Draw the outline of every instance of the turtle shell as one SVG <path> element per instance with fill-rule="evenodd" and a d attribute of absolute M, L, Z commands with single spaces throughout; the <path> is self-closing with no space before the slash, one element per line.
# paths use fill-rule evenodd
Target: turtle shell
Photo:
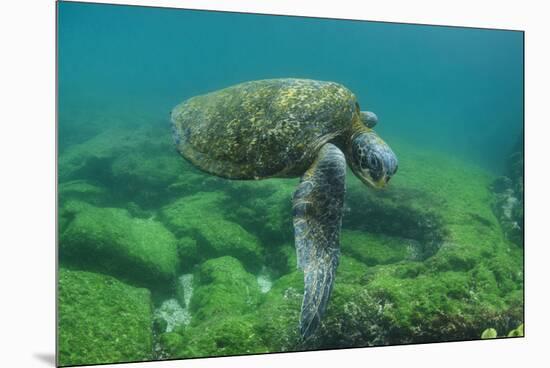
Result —
<path fill-rule="evenodd" d="M 247 82 L 189 99 L 178 105 L 172 111 L 173 134 L 178 151 L 189 161 L 200 169 L 218 176 L 237 179 L 257 179 L 271 177 L 299 177 L 312 163 L 322 145 L 350 133 L 353 119 L 357 118 L 360 112 L 355 96 L 345 87 L 338 83 L 299 79 L 271 79 Z"/>

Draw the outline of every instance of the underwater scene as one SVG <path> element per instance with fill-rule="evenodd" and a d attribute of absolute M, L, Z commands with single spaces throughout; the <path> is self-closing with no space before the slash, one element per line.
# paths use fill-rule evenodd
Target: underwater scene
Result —
<path fill-rule="evenodd" d="M 514 31 L 76 3 L 58 2 L 58 257 L 57 330 L 58 364 L 63 366 L 454 341 L 523 336 L 524 309 L 523 132 L 523 32 Z"/>

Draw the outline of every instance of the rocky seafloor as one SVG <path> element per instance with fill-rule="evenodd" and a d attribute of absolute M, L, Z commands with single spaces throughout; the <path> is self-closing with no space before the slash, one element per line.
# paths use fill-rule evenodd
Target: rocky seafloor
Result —
<path fill-rule="evenodd" d="M 175 152 L 167 126 L 124 127 L 112 123 L 110 128 L 88 129 L 89 138 L 65 133 L 72 145 L 59 147 L 59 300 L 59 364 L 65 365 L 165 359 L 476 339 L 488 328 L 503 336 L 523 323 L 523 237 L 516 228 L 522 226 L 523 207 L 517 172 L 510 169 L 505 180 L 457 159 L 400 142 L 390 142 L 400 161 L 400 168 L 387 190 L 373 192 L 349 173 L 341 242 L 342 254 L 331 299 L 321 327 L 312 338 L 303 343 L 298 337 L 298 322 L 303 290 L 303 275 L 296 267 L 291 212 L 291 196 L 299 179 L 274 179 L 258 181 L 230 181 L 205 174 L 191 167 Z"/>

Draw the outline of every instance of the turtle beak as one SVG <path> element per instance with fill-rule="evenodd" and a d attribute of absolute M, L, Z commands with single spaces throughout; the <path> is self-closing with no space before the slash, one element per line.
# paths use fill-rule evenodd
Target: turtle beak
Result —
<path fill-rule="evenodd" d="M 390 179 L 391 179 L 391 175 L 384 175 L 377 181 L 373 181 L 372 183 L 373 187 L 378 188 L 376 189 L 381 189 L 385 188 L 388 184 Z"/>
<path fill-rule="evenodd" d="M 389 176 L 383 176 L 383 177 L 374 183 L 376 188 L 380 189 L 384 188 L 387 184 L 390 178 Z"/>
<path fill-rule="evenodd" d="M 359 177 L 362 182 L 367 185 L 377 189 L 381 189 L 387 186 L 387 184 L 391 176 L 389 176 L 385 175 L 378 180 L 376 181 L 372 180 L 370 177 L 361 175 Z"/>

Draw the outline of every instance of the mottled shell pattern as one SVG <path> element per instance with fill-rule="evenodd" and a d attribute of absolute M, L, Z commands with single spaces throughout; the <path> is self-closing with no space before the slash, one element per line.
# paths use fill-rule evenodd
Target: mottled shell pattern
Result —
<path fill-rule="evenodd" d="M 341 146 L 346 144 L 352 132 L 352 123 L 359 120 L 359 106 L 353 93 L 338 83 L 299 79 L 271 79 L 247 82 L 217 91 L 188 99 L 174 108 L 171 114 L 174 138 L 178 151 L 193 164 L 206 172 L 231 179 L 258 179 L 272 177 L 294 177 L 302 175 L 314 160 L 320 148 L 329 141 Z"/>

